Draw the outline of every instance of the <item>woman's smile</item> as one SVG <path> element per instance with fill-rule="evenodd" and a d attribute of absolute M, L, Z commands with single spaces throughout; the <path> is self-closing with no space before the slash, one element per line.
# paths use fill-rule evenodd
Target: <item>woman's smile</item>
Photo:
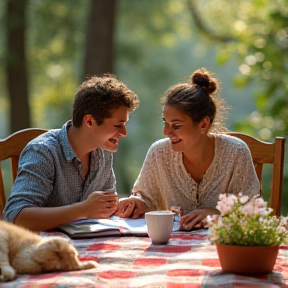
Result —
<path fill-rule="evenodd" d="M 169 137 L 171 142 L 171 144 L 177 144 L 183 140 L 177 137 Z"/>

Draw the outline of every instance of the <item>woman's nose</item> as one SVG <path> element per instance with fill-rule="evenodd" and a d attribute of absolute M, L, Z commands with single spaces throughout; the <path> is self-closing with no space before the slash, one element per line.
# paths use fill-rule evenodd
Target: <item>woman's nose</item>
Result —
<path fill-rule="evenodd" d="M 171 131 L 169 130 L 172 130 L 168 128 L 166 124 L 163 128 L 163 134 L 167 136 L 168 136 Z"/>

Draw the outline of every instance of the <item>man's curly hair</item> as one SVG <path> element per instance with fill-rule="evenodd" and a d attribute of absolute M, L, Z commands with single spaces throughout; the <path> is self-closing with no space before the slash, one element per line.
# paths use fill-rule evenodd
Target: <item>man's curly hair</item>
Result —
<path fill-rule="evenodd" d="M 72 120 L 74 127 L 81 127 L 84 115 L 90 114 L 96 121 L 98 125 L 102 124 L 105 118 L 110 118 L 112 110 L 121 106 L 124 106 L 128 108 L 128 112 L 135 110 L 139 104 L 138 96 L 123 83 L 117 79 L 115 75 L 109 74 L 105 74 L 101 77 L 93 76 L 84 81 L 80 86 L 76 94 L 74 99 Z"/>

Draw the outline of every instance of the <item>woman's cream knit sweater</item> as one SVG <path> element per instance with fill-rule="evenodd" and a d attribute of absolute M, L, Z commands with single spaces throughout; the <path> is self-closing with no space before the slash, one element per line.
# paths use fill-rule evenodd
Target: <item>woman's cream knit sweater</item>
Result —
<path fill-rule="evenodd" d="M 182 152 L 174 152 L 171 147 L 170 139 L 166 138 L 155 142 L 150 148 L 147 154 L 141 170 L 132 190 L 132 197 L 140 197 L 152 210 L 159 210 L 170 209 L 171 206 L 180 206 L 184 215 L 196 209 L 211 207 L 216 207 L 220 193 L 230 193 L 237 194 L 241 192 L 245 195 L 251 196 L 259 194 L 260 186 L 254 167 L 249 148 L 246 143 L 239 139 L 231 136 L 219 134 L 213 134 L 215 138 L 215 149 L 214 158 L 210 166 L 207 170 L 200 184 L 196 183 L 187 172 L 183 164 Z"/>

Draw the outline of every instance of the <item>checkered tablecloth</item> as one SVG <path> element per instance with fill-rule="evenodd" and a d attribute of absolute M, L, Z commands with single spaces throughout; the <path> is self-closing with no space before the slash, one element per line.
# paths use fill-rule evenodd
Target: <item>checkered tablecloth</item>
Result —
<path fill-rule="evenodd" d="M 288 246 L 281 246 L 273 273 L 256 277 L 222 273 L 215 246 L 210 243 L 207 236 L 207 230 L 201 230 L 184 234 L 173 234 L 167 245 L 152 245 L 148 237 L 113 237 L 76 240 L 71 240 L 79 252 L 79 260 L 94 260 L 101 264 L 98 269 L 57 273 L 51 273 L 36 275 L 19 275 L 15 281 L 0 284 L 0 288 L 26 288 L 31 287 L 36 288 L 65 287 L 95 287 L 100 288 L 113 287 L 117 288 L 128 287 L 159 288 L 168 288 L 229 287 L 288 287 Z"/>

